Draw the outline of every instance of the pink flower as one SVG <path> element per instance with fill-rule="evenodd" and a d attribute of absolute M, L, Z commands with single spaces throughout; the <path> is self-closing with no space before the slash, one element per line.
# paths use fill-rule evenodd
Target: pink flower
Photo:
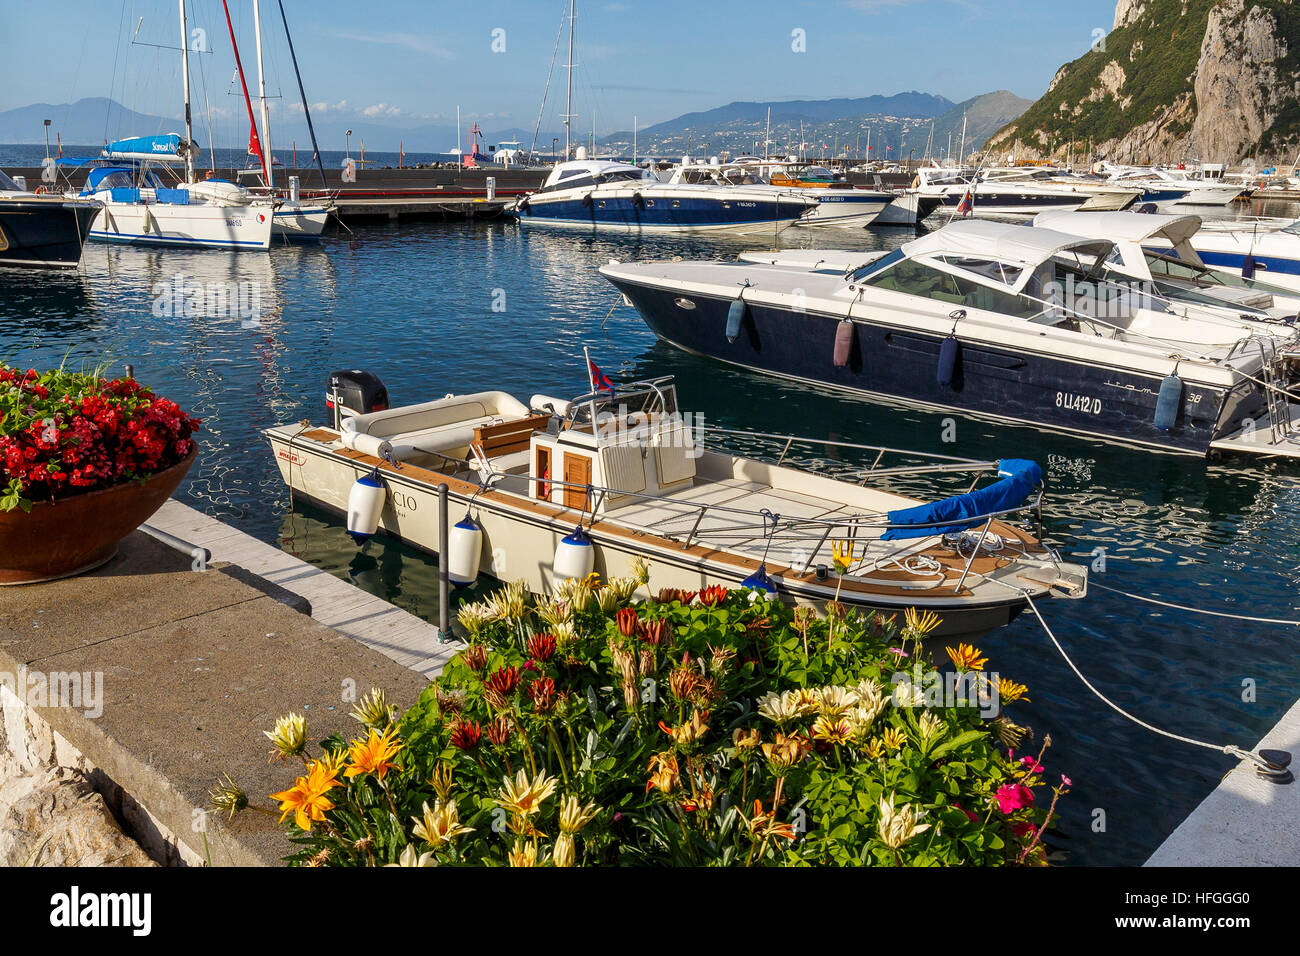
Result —
<path fill-rule="evenodd" d="M 1044 769 L 1042 765 L 1032 756 L 1026 756 L 1020 759 L 1021 764 L 1027 767 L 1031 773 L 1041 773 Z"/>
<path fill-rule="evenodd" d="M 1033 804 L 1034 800 L 1032 792 L 1022 784 L 1006 784 L 999 788 L 995 795 L 1000 810 L 1006 815 Z"/>
<path fill-rule="evenodd" d="M 891 647 L 887 650 L 891 653 L 901 657 L 908 657 L 909 655 L 904 649 L 897 647 Z"/>
<path fill-rule="evenodd" d="M 1068 777 L 1063 774 L 1061 776 L 1061 782 L 1062 786 L 1068 787 L 1072 786 L 1072 780 Z"/>
<path fill-rule="evenodd" d="M 1011 827 L 1014 834 L 1020 839 L 1035 833 L 1036 829 L 1035 824 L 1025 821 L 1018 821 L 1011 824 Z"/>

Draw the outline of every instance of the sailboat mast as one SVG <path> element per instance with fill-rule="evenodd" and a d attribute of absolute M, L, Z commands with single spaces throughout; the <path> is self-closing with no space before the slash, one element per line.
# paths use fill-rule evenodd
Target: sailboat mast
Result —
<path fill-rule="evenodd" d="M 186 182 L 194 182 L 193 138 L 188 47 L 189 45 L 185 0 L 178 0 L 179 8 L 182 57 L 185 133 L 186 142 L 185 151 Z"/>
<path fill-rule="evenodd" d="M 568 61 L 566 65 L 567 76 L 566 106 L 564 119 L 565 135 L 565 162 L 569 159 L 570 154 L 572 111 L 572 94 L 574 61 L 574 41 L 576 10 L 576 0 L 570 0 L 568 54 Z"/>
<path fill-rule="evenodd" d="M 253 0 L 253 6 L 258 74 L 258 85 L 262 126 L 262 136 L 261 145 L 264 156 L 264 169 L 267 187 L 273 190 L 273 157 L 269 125 L 269 111 L 267 101 L 264 74 L 262 43 L 262 34 L 260 18 L 260 0 Z"/>

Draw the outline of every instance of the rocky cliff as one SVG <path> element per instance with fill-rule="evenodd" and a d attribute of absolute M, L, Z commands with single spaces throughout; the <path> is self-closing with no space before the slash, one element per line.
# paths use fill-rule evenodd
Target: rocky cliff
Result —
<path fill-rule="evenodd" d="M 1112 31 L 1082 57 L 1061 67 L 1044 96 L 989 141 L 990 149 L 1023 157 L 1093 156 L 1133 162 L 1198 160 L 1231 163 L 1250 158 L 1291 162 L 1300 136 L 1300 10 L 1292 0 L 1118 0 Z"/>

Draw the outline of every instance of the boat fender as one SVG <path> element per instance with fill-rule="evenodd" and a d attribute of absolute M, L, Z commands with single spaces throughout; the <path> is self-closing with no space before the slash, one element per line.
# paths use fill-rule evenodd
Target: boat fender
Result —
<path fill-rule="evenodd" d="M 483 539 L 482 530 L 467 511 L 463 519 L 455 524 L 449 531 L 447 560 L 449 581 L 454 586 L 461 587 L 473 584 L 477 579 L 480 567 Z"/>
<path fill-rule="evenodd" d="M 1249 280 L 1255 278 L 1257 266 L 1256 261 L 1252 253 L 1248 252 L 1244 258 L 1241 268 L 1241 274 L 1243 278 Z"/>
<path fill-rule="evenodd" d="M 1168 431 L 1176 422 L 1182 401 L 1183 383 L 1175 371 L 1161 382 L 1158 394 L 1154 419 L 1154 424 L 1157 429 Z"/>
<path fill-rule="evenodd" d="M 729 305 L 726 326 L 726 338 L 729 343 L 734 343 L 739 336 L 741 328 L 747 314 L 747 304 L 742 298 L 738 298 Z"/>
<path fill-rule="evenodd" d="M 377 468 L 360 478 L 354 484 L 349 494 L 347 516 L 347 532 L 359 546 L 371 538 L 378 529 L 379 519 L 386 501 L 387 490 Z"/>
<path fill-rule="evenodd" d="M 835 368 L 843 368 L 848 365 L 852 350 L 854 331 L 854 326 L 851 319 L 845 318 L 838 323 L 836 327 L 833 351 L 833 363 Z"/>
<path fill-rule="evenodd" d="M 959 341 L 955 336 L 950 334 L 941 344 L 939 353 L 936 382 L 942 388 L 950 388 L 954 380 L 957 366 L 961 356 L 961 346 Z"/>
<path fill-rule="evenodd" d="M 553 564 L 553 575 L 556 581 L 564 579 L 584 579 L 594 570 L 594 543 L 580 525 L 573 532 L 563 538 L 556 549 Z"/>
<path fill-rule="evenodd" d="M 581 202 L 582 206 L 587 209 L 591 209 L 594 205 L 594 201 L 591 194 L 590 193 L 583 195 Z"/>
<path fill-rule="evenodd" d="M 744 579 L 741 583 L 742 587 L 755 591 L 762 592 L 770 599 L 775 599 L 778 594 L 778 586 L 767 572 L 765 562 L 755 572 Z"/>

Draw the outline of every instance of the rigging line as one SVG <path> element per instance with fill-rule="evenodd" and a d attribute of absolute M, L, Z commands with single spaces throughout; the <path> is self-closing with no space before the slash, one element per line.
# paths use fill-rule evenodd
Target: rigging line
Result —
<path fill-rule="evenodd" d="M 548 96 L 554 68 L 558 53 L 561 37 L 564 31 L 565 17 L 562 2 L 562 15 L 557 35 L 555 47 L 550 67 L 548 73 L 533 139 L 530 148 L 530 155 L 535 156 L 536 152 L 537 139 L 540 132 L 540 127 L 543 117 Z"/>
<path fill-rule="evenodd" d="M 1171 609 L 1217 617 L 1256 623 L 1296 626 L 1300 626 L 1300 620 L 1272 618 L 1243 615 L 1181 605 L 1125 591 L 1090 581 L 1090 586 L 1136 600 Z"/>
<path fill-rule="evenodd" d="M 1281 769 L 1260 755 L 1232 744 L 1220 745 L 1174 733 L 1152 725 L 1131 714 L 1113 702 L 1090 683 L 1066 653 L 1038 609 L 1037 605 L 1027 591 L 998 580 L 997 583 L 1020 592 L 1054 646 L 1070 668 L 1080 680 L 1097 698 L 1122 716 L 1156 734 L 1195 746 L 1217 751 L 1256 763 L 1258 770 L 1263 773 L 1273 773 Z"/>
<path fill-rule="evenodd" d="M 122 47 L 122 26 L 125 21 L 127 0 L 122 0 L 122 8 L 119 23 L 118 39 L 115 48 L 115 53 L 112 78 L 110 85 L 110 99 L 116 82 L 118 62 Z M 107 143 L 108 130 L 111 112 L 111 108 L 105 110 L 105 119 L 103 141 Z"/>

